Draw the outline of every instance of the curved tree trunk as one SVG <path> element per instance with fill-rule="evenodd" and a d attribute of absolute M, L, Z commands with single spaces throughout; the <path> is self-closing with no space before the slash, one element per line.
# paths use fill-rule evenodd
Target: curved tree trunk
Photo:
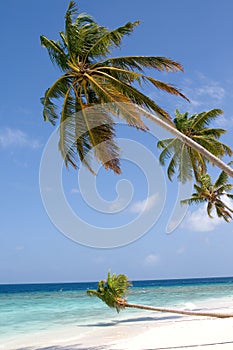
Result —
<path fill-rule="evenodd" d="M 220 159 L 208 151 L 202 146 L 191 139 L 179 131 L 171 124 L 169 124 L 155 115 L 147 111 L 142 108 L 137 106 L 137 107 L 143 114 L 145 116 L 150 120 L 180 139 L 182 141 L 187 145 L 191 147 L 201 154 L 208 160 L 213 164 L 217 166 L 231 177 L 233 177 L 233 169 L 226 164 Z"/>
<path fill-rule="evenodd" d="M 155 307 L 143 305 L 135 304 L 128 304 L 126 301 L 123 305 L 128 308 L 134 308 L 146 310 L 154 311 L 171 313 L 187 315 L 196 316 L 203 316 L 219 318 L 228 318 L 233 317 L 233 314 L 218 313 L 204 312 L 188 311 L 184 310 L 180 310 L 165 308 Z"/>

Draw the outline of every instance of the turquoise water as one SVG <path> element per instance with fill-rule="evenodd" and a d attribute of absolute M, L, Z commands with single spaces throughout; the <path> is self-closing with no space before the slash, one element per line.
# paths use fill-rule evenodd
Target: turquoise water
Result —
<path fill-rule="evenodd" d="M 146 311 L 136 310 L 124 310 L 118 315 L 115 311 L 108 308 L 98 299 L 86 296 L 86 290 L 96 288 L 97 283 L 72 283 L 70 284 L 51 284 L 29 285 L 0 285 L 0 341 L 22 337 L 26 334 L 39 334 L 44 331 L 63 330 L 70 327 L 77 327 L 77 331 L 81 332 L 85 327 L 96 326 L 104 327 L 120 319 L 132 317 L 138 318 L 142 313 L 144 316 Z M 205 303 L 205 308 L 208 308 L 208 301 L 214 301 L 216 306 L 219 299 L 233 297 L 233 278 L 216 278 L 210 279 L 169 280 L 163 281 L 134 281 L 128 297 L 128 302 L 165 307 L 187 308 L 197 310 L 200 308 L 200 303 Z"/>

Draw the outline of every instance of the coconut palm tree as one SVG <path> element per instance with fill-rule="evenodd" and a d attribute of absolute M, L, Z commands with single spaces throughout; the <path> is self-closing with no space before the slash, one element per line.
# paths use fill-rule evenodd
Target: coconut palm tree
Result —
<path fill-rule="evenodd" d="M 218 217 L 222 218 L 228 222 L 233 219 L 232 215 L 233 211 L 224 201 L 225 198 L 233 199 L 233 194 L 228 193 L 233 187 L 233 185 L 228 183 L 228 176 L 225 172 L 221 172 L 214 184 L 213 184 L 210 176 L 208 173 L 200 177 L 199 184 L 194 185 L 196 192 L 192 194 L 192 197 L 181 201 L 181 204 L 197 204 L 207 202 L 207 211 L 209 218 L 214 218 L 211 214 L 214 208 L 216 212 Z"/>
<path fill-rule="evenodd" d="M 141 114 L 134 106 L 136 105 L 156 114 L 161 118 L 171 123 L 168 113 L 138 89 L 136 83 L 140 87 L 144 82 L 148 82 L 158 89 L 186 98 L 178 89 L 171 85 L 144 74 L 144 69 L 155 69 L 159 71 L 175 72 L 184 70 L 180 64 L 166 57 L 142 56 L 110 57 L 111 49 L 120 47 L 123 37 L 130 34 L 140 22 L 129 22 L 118 28 L 111 30 L 97 24 L 91 16 L 84 14 L 77 14 L 76 2 L 70 1 L 65 17 L 65 31 L 60 33 L 60 41 L 55 41 L 41 35 L 41 44 L 46 48 L 53 63 L 58 66 L 63 73 L 45 93 L 45 95 L 41 100 L 44 107 L 43 114 L 45 120 L 55 124 L 56 120 L 60 119 L 60 138 L 59 147 L 66 164 L 71 164 L 76 167 L 78 158 L 91 169 L 90 165 L 85 157 L 89 150 L 102 142 L 104 149 L 100 152 L 96 151 L 95 156 L 106 168 L 111 168 L 115 173 L 120 173 L 119 150 L 114 140 L 115 130 L 112 116 L 124 118 L 128 124 L 143 130 L 148 129 L 141 118 Z M 105 111 L 102 115 L 103 124 L 94 128 L 90 127 L 92 123 L 85 112 L 86 108 L 97 104 L 106 105 Z M 64 122 L 77 113 L 79 112 L 74 125 L 71 127 Z M 105 162 L 106 154 L 110 160 Z M 80 137 L 75 137 L 77 132 Z M 54 101 L 58 101 L 56 105 Z"/>
<path fill-rule="evenodd" d="M 193 115 L 188 118 L 188 113 L 181 114 L 177 109 L 175 112 L 176 117 L 174 121 L 175 128 L 190 139 L 191 139 L 203 147 L 215 156 L 220 158 L 226 154 L 228 155 L 232 155 L 232 151 L 230 147 L 218 140 L 226 131 L 226 130 L 219 128 L 210 128 L 209 126 L 210 122 L 216 119 L 223 111 L 219 109 L 212 109 L 212 110 Z M 157 145 L 159 148 L 163 148 L 159 159 L 161 164 L 164 165 L 167 159 L 171 159 L 167 169 L 168 178 L 171 180 L 177 169 L 178 171 L 178 179 L 183 182 L 189 179 L 194 175 L 195 179 L 198 181 L 199 177 L 204 174 L 207 170 L 206 162 L 208 161 L 204 154 L 196 150 L 178 137 L 160 140 Z"/>
<path fill-rule="evenodd" d="M 127 295 L 129 287 L 132 285 L 129 281 L 127 276 L 123 274 L 118 275 L 114 274 L 111 276 L 110 272 L 108 272 L 107 280 L 103 280 L 99 281 L 97 290 L 87 290 L 87 295 L 92 296 L 96 296 L 106 303 L 110 308 L 115 308 L 117 312 L 121 312 L 119 311 L 126 308 L 134 308 L 146 310 L 171 313 L 188 315 L 197 316 L 204 316 L 211 317 L 224 318 L 233 317 L 233 314 L 229 314 L 205 312 L 199 312 L 183 310 L 179 310 L 166 308 L 154 307 L 150 306 L 127 303 L 125 296 Z"/>

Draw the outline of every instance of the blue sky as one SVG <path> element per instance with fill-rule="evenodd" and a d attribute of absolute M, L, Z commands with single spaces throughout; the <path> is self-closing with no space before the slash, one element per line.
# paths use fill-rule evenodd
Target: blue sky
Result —
<path fill-rule="evenodd" d="M 176 181 L 172 184 L 164 180 L 165 169 L 155 168 L 150 174 L 156 180 L 145 209 L 145 200 L 148 196 L 147 175 L 132 161 L 122 160 L 123 174 L 119 177 L 101 169 L 97 177 L 92 179 L 84 172 L 79 180 L 77 171 L 62 171 L 62 184 L 67 201 L 77 216 L 94 226 L 113 228 L 119 225 L 127 225 L 139 215 L 154 215 L 158 219 L 153 227 L 144 235 L 135 241 L 124 246 L 110 249 L 93 248 L 74 242 L 61 233 L 51 221 L 44 208 L 40 192 L 39 180 L 40 164 L 44 149 L 54 130 L 53 126 L 43 121 L 40 98 L 60 73 L 50 62 L 46 50 L 40 46 L 39 36 L 43 34 L 57 40 L 59 31 L 63 29 L 64 17 L 68 2 L 63 0 L 13 1 L 0 4 L 2 44 L 1 94 L 0 115 L 1 199 L 0 244 L 0 283 L 46 282 L 63 281 L 85 281 L 96 280 L 104 276 L 109 268 L 116 273 L 126 273 L 130 279 L 151 279 L 233 275 L 233 233 L 232 224 L 227 224 L 217 219 L 209 220 L 202 206 L 191 209 L 174 232 L 167 234 L 166 229 L 178 192 Z M 94 1 L 80 0 L 78 4 L 81 12 L 88 12 L 101 24 L 113 28 L 140 18 L 141 23 L 130 37 L 124 39 L 121 51 L 114 51 L 114 55 L 149 55 L 170 57 L 184 65 L 185 73 L 155 73 L 154 77 L 177 85 L 191 100 L 190 104 L 178 98 L 165 95 L 147 87 L 144 91 L 172 114 L 177 107 L 183 112 L 197 113 L 214 108 L 222 108 L 224 113 L 215 124 L 229 130 L 223 140 L 232 146 L 233 115 L 232 107 L 233 87 L 233 49 L 230 43 L 233 32 L 232 14 L 233 4 L 231 0 L 159 1 L 150 0 L 140 1 L 131 0 L 112 2 L 105 0 Z M 126 179 L 133 187 L 131 202 L 119 213 L 105 214 L 91 208 L 86 201 L 85 192 L 94 185 L 104 200 L 109 201 L 109 209 L 116 210 L 125 203 L 128 187 L 123 187 L 119 201 L 114 203 L 118 181 Z M 120 125 L 117 136 L 145 146 L 148 152 L 153 152 L 155 164 L 158 154 L 155 137 L 159 131 L 153 131 L 147 135 Z M 54 210 L 66 221 L 58 203 L 54 201 Z M 215 176 L 219 173 L 215 168 L 211 173 Z M 160 190 L 164 186 L 166 193 Z"/>

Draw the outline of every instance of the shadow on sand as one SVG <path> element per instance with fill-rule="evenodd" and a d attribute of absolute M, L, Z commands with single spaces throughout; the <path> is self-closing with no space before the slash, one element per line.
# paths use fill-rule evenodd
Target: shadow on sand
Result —
<path fill-rule="evenodd" d="M 182 316 L 167 316 L 163 317 L 145 317 L 131 318 L 120 320 L 112 320 L 109 322 L 101 322 L 90 324 L 80 325 L 76 325 L 79 327 L 103 327 L 112 326 L 125 323 L 145 322 L 155 321 L 159 321 L 172 320 L 182 318 Z"/>
<path fill-rule="evenodd" d="M 109 348 L 109 346 L 102 345 L 102 346 L 93 346 L 84 347 L 80 344 L 75 344 L 71 345 L 66 345 L 64 346 L 56 345 L 45 347 L 26 347 L 15 349 L 16 350 L 108 350 Z"/>
<path fill-rule="evenodd" d="M 61 346 L 57 345 L 46 347 L 38 347 L 40 348 L 32 347 L 27 347 L 15 349 L 16 350 L 109 350 L 109 345 L 82 347 L 82 345 L 80 344 L 74 344 L 72 345 Z M 219 345 L 233 344 L 233 341 L 227 341 L 229 342 L 212 343 L 196 344 L 173 346 L 154 348 L 148 348 L 143 350 L 169 350 L 184 349 L 188 349 L 205 347 L 209 347 Z M 122 348 L 119 348 L 119 350 L 122 350 Z"/>

